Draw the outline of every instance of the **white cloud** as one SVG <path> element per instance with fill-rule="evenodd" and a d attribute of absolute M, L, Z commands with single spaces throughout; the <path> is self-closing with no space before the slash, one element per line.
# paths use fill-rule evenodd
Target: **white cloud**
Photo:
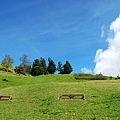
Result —
<path fill-rule="evenodd" d="M 103 38 L 105 36 L 104 25 L 101 27 L 101 37 Z"/>
<path fill-rule="evenodd" d="M 120 15 L 117 19 L 116 17 L 116 20 L 112 22 L 110 26 L 110 29 L 111 33 L 110 31 L 109 36 L 107 40 L 108 44 L 108 48 L 107 49 L 103 51 L 102 49 L 98 49 L 96 53 L 95 60 L 96 65 L 94 69 L 94 72 L 97 74 L 101 73 L 105 75 L 113 76 L 117 76 L 120 72 Z"/>
<path fill-rule="evenodd" d="M 92 70 L 85 67 L 81 69 L 81 72 L 84 73 L 92 73 Z"/>
<path fill-rule="evenodd" d="M 116 20 L 112 22 L 112 24 L 110 26 L 110 30 L 112 30 L 116 33 L 118 33 L 118 30 L 120 33 L 120 15 L 117 19 L 116 17 Z"/>

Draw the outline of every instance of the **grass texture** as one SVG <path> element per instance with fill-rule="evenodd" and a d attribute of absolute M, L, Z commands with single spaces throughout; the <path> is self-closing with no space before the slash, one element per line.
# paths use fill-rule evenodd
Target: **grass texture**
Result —
<path fill-rule="evenodd" d="M 12 100 L 8 101 L 0 101 L 0 120 L 119 120 L 120 118 L 120 80 L 100 80 L 88 81 L 84 80 L 78 81 L 74 78 L 74 75 L 49 75 L 36 77 L 26 76 L 2 76 L 4 75 L 0 76 L 0 95 L 10 95 L 12 96 Z M 58 95 L 60 94 L 64 94 L 64 93 L 68 94 L 69 93 L 83 93 L 85 96 L 85 100 L 58 100 Z"/>

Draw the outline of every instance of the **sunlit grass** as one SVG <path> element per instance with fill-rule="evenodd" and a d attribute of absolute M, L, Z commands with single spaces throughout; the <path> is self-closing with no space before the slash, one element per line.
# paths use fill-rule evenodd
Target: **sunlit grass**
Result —
<path fill-rule="evenodd" d="M 0 101 L 0 119 L 3 120 L 34 120 L 68 120 L 102 120 L 119 120 L 120 104 L 120 81 L 118 80 L 93 81 L 78 82 L 75 80 L 73 75 L 47 75 L 49 76 L 32 77 L 10 76 L 4 77 L 6 76 L 0 76 L 0 95 L 11 95 L 13 99 L 10 101 Z M 85 100 L 58 100 L 58 95 L 63 93 L 83 93 L 85 96 Z M 5 77 L 8 81 L 2 81 Z"/>

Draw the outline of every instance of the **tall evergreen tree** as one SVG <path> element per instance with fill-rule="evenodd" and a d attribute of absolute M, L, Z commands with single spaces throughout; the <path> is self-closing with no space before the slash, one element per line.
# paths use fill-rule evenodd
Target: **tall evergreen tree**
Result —
<path fill-rule="evenodd" d="M 47 68 L 45 59 L 41 57 L 39 61 L 39 59 L 35 59 L 32 66 L 31 75 L 35 76 L 44 75 L 42 74 L 47 74 Z"/>
<path fill-rule="evenodd" d="M 56 70 L 56 66 L 53 60 L 49 57 L 48 60 L 48 65 L 47 70 L 49 74 L 54 74 Z"/>
<path fill-rule="evenodd" d="M 40 64 L 41 66 L 40 61 L 39 59 L 35 59 L 32 66 L 31 73 L 32 76 L 39 76 L 40 74 Z"/>
<path fill-rule="evenodd" d="M 66 62 L 63 66 L 63 70 L 64 68 L 63 73 L 65 74 L 69 74 L 73 71 L 72 67 L 68 61 L 66 61 Z"/>
<path fill-rule="evenodd" d="M 41 65 L 41 68 L 43 72 L 43 74 L 47 74 L 47 68 L 45 59 L 41 57 L 40 61 Z"/>
<path fill-rule="evenodd" d="M 57 74 L 63 74 L 63 66 L 61 62 L 59 60 L 57 70 L 60 72 Z"/>
<path fill-rule="evenodd" d="M 36 66 L 40 66 L 40 60 L 39 59 L 35 59 L 33 63 L 32 68 Z"/>
<path fill-rule="evenodd" d="M 34 76 L 39 76 L 41 73 L 40 74 L 41 70 L 40 72 L 40 67 L 38 66 L 34 66 L 31 70 L 31 75 Z"/>

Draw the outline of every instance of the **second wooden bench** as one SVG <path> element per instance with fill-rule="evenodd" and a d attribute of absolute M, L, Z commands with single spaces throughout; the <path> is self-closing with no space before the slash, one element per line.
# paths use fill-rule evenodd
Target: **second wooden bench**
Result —
<path fill-rule="evenodd" d="M 63 100 L 72 99 L 80 99 L 84 100 L 84 94 L 60 94 L 58 97 L 59 100 Z"/>

